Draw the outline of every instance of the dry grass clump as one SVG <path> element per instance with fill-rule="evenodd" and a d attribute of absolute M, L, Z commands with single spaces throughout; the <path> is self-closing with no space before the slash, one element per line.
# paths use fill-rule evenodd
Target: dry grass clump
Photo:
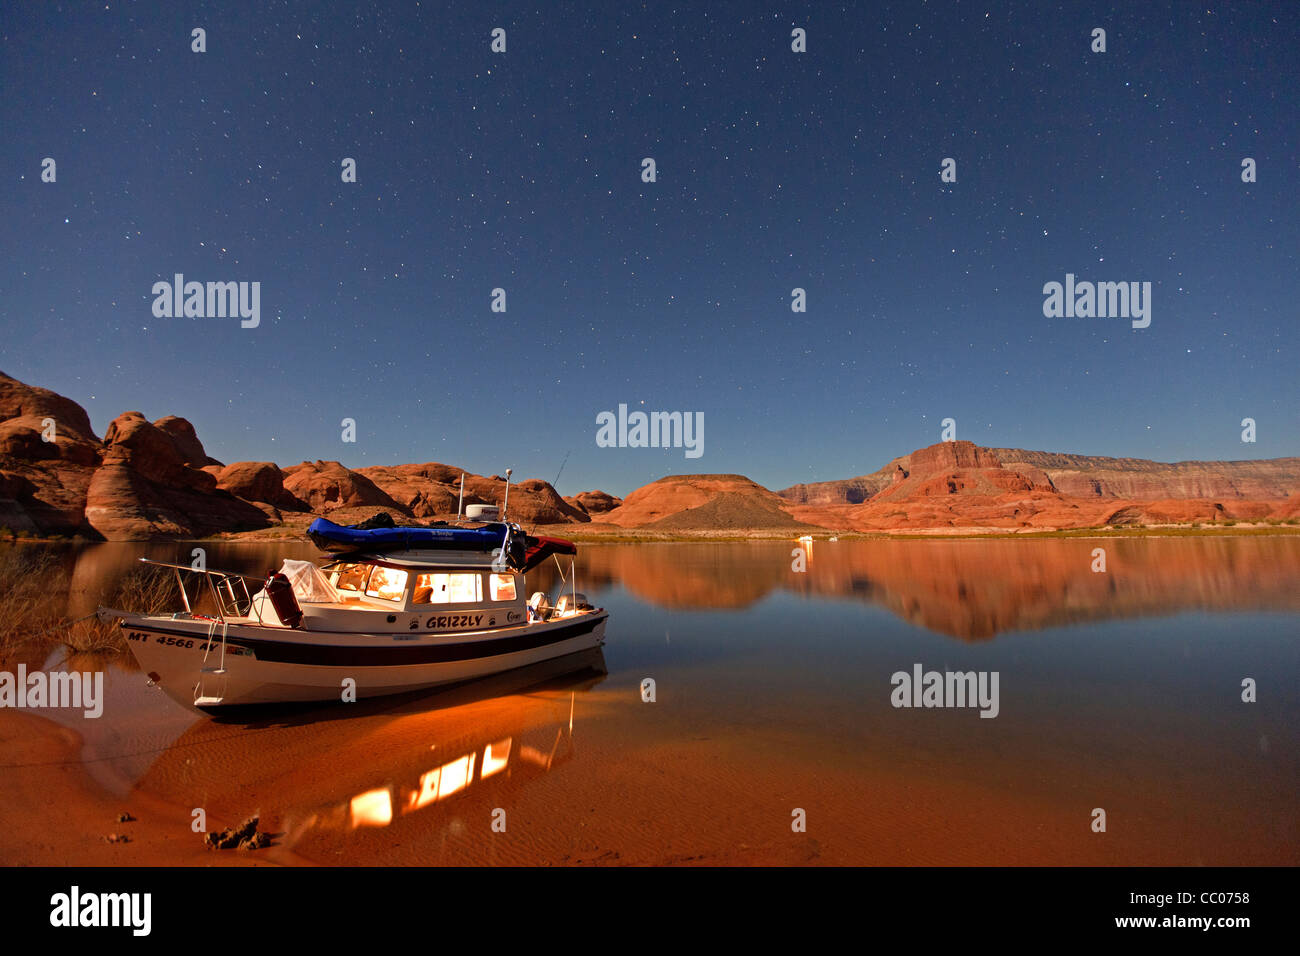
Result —
<path fill-rule="evenodd" d="M 102 621 L 95 617 L 69 622 L 64 614 L 70 580 L 69 572 L 57 552 L 34 545 L 0 545 L 0 652 L 14 650 L 22 645 L 40 642 L 65 645 L 71 654 L 112 655 L 125 649 L 125 641 L 115 621 Z M 166 613 L 182 607 L 174 573 L 160 568 L 141 565 L 127 573 L 101 603 L 114 608 L 154 614 Z"/>
<path fill-rule="evenodd" d="M 67 572 L 50 551 L 29 546 L 16 545 L 0 546 L 0 650 L 10 649 L 57 625 L 62 617 L 56 612 L 59 602 L 51 600 L 52 593 L 61 597 L 66 594 Z"/>
<path fill-rule="evenodd" d="M 154 566 L 140 565 L 132 568 L 117 584 L 110 598 L 102 603 L 115 609 L 133 611 L 152 615 L 168 613 L 180 609 L 182 604 L 175 576 L 172 571 Z M 77 621 L 67 626 L 59 637 L 71 652 L 95 654 L 117 653 L 125 649 L 125 641 L 116 620 L 103 621 L 95 617 L 88 620 Z"/>

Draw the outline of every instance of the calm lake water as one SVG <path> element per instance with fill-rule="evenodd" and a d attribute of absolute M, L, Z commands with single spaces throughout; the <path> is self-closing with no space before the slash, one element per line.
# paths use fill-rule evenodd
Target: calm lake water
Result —
<path fill-rule="evenodd" d="M 216 721 L 184 709 L 146 683 L 131 662 L 110 666 L 104 718 L 88 721 L 60 710 L 45 713 L 83 736 L 84 767 L 99 785 L 114 794 L 138 793 L 177 807 L 203 806 L 222 826 L 257 812 L 282 836 L 272 858 L 286 862 L 452 864 L 464 863 L 1300 864 L 1296 793 L 1300 778 L 1300 537 L 1186 537 L 1130 539 L 819 541 L 804 572 L 792 571 L 794 541 L 580 545 L 578 588 L 611 612 L 604 654 L 437 693 Z M 68 571 L 67 615 L 89 614 L 141 554 L 189 564 L 191 544 L 103 544 L 61 551 Z M 997 717 L 981 719 L 977 708 L 894 707 L 892 674 L 924 670 L 998 673 Z M 205 544 L 208 566 L 261 574 L 284 557 L 317 558 L 311 545 Z M 550 569 L 530 576 L 530 591 L 555 584 Z M 1257 702 L 1241 700 L 1247 677 L 1257 682 Z M 51 651 L 29 663 L 55 667 L 61 656 Z M 1106 572 L 1093 571 L 1096 547 L 1105 550 Z M 641 699 L 646 678 L 654 680 L 654 702 Z M 1105 832 L 1093 832 L 1098 809 L 1105 811 Z"/>

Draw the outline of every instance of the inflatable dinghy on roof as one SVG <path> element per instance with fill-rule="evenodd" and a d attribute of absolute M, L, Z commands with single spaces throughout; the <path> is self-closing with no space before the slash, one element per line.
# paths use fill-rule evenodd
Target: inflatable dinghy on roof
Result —
<path fill-rule="evenodd" d="M 526 535 L 517 527 L 504 523 L 491 523 L 479 528 L 467 528 L 444 524 L 404 527 L 381 523 L 371 527 L 341 526 L 322 518 L 316 518 L 307 529 L 307 534 L 317 547 L 329 553 L 391 554 L 395 552 L 424 551 L 463 551 L 491 553 L 505 547 L 505 560 L 518 571 L 527 572 L 553 555 L 576 555 L 576 545 L 564 539 Z"/>
<path fill-rule="evenodd" d="M 314 544 L 323 551 L 335 553 L 362 551 L 374 553 L 395 550 L 435 550 L 492 551 L 501 547 L 510 531 L 504 523 L 492 523 L 479 528 L 464 528 L 453 526 L 430 526 L 358 528 L 338 525 L 323 518 L 316 518 L 307 529 L 307 534 Z"/>

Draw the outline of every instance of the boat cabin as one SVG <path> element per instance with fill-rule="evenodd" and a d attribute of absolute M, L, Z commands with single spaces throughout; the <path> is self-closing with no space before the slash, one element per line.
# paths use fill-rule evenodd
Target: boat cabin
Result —
<path fill-rule="evenodd" d="M 310 562 L 286 560 L 280 571 L 289 581 L 308 630 L 343 631 L 410 631 L 475 630 L 522 624 L 531 619 L 525 599 L 523 572 L 493 567 L 491 554 L 465 552 L 431 551 L 342 555 L 321 569 Z M 248 619 L 266 624 L 284 626 L 265 589 L 254 595 Z"/>
<path fill-rule="evenodd" d="M 517 602 L 522 605 L 523 575 L 510 571 L 503 572 L 457 567 L 425 567 L 378 557 L 368 557 L 360 560 L 339 561 L 326 567 L 324 572 L 336 595 L 336 603 L 403 611 L 415 611 L 445 609 L 465 605 L 497 604 Z"/>

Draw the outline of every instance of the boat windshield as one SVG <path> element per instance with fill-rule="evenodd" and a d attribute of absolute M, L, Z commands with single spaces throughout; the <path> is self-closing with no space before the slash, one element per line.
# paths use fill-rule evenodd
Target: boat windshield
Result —
<path fill-rule="evenodd" d="M 398 602 L 404 598 L 408 577 L 407 571 L 365 563 L 342 563 L 331 570 L 331 583 L 342 596 L 363 594 L 369 597 L 387 601 Z"/>

